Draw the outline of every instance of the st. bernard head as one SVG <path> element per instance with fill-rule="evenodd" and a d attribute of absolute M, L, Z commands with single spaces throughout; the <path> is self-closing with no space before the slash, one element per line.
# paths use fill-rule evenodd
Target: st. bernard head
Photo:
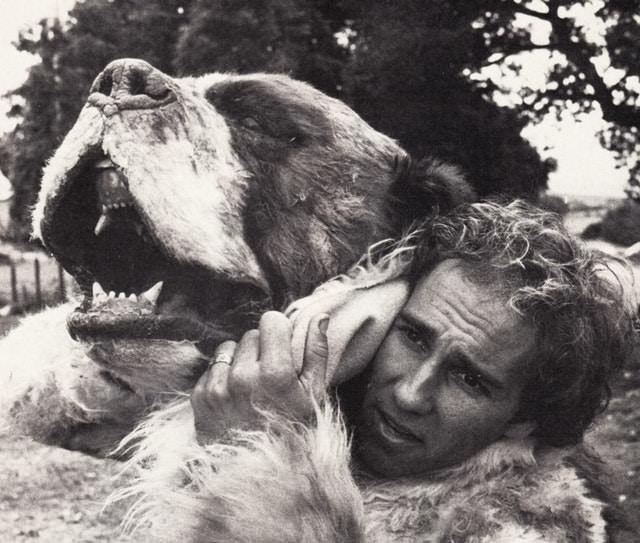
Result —
<path fill-rule="evenodd" d="M 414 166 L 404 150 L 394 141 L 374 130 L 346 105 L 288 76 L 264 74 L 245 75 L 213 74 L 198 78 L 173 79 L 140 60 L 125 59 L 112 62 L 97 78 L 77 122 L 46 168 L 34 217 L 34 231 L 79 284 L 85 298 L 68 319 L 71 336 L 87 343 L 89 355 L 110 369 L 122 384 L 139 394 L 146 386 L 151 392 L 188 387 L 202 369 L 204 359 L 221 340 L 239 337 L 265 308 L 278 308 L 353 264 L 370 243 L 388 235 L 437 206 L 448 208 L 471 194 L 452 169 L 434 164 Z"/>

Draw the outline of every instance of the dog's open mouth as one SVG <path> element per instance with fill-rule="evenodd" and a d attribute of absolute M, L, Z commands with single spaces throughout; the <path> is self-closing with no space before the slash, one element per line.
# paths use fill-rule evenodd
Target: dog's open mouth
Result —
<path fill-rule="evenodd" d="M 176 341 L 190 340 L 208 355 L 218 343 L 232 337 L 245 326 L 237 320 L 247 318 L 247 312 L 238 310 L 243 304 L 263 297 L 254 286 L 233 281 L 211 269 L 179 262 L 172 256 L 170 248 L 164 247 L 154 236 L 153 226 L 143 216 L 140 208 L 128 189 L 128 181 L 118 167 L 106 156 L 94 155 L 81 160 L 72 172 L 63 192 L 51 203 L 42 226 L 43 239 L 62 264 L 77 280 L 84 294 L 83 302 L 68 318 L 69 333 L 76 339 L 95 342 L 110 339 L 163 339 Z"/>

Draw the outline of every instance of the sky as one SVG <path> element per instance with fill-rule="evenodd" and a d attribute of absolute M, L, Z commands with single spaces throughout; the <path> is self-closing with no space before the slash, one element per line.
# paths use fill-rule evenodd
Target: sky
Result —
<path fill-rule="evenodd" d="M 599 112 L 595 111 L 578 119 L 568 114 L 560 121 L 550 117 L 539 124 L 526 127 L 523 134 L 539 151 L 543 157 L 554 157 L 558 163 L 558 170 L 550 175 L 549 192 L 565 194 L 624 197 L 623 189 L 628 178 L 626 169 L 616 169 L 612 154 L 601 147 L 595 133 L 604 125 Z M 76 0 L 0 0 L 0 62 L 3 68 L 3 76 L 0 80 L 0 96 L 20 85 L 25 78 L 28 67 L 36 60 L 28 54 L 17 52 L 11 43 L 17 39 L 19 30 L 34 24 L 44 17 L 64 16 L 74 4 Z M 518 84 L 539 85 L 543 83 L 547 58 L 544 52 L 538 51 L 523 57 L 523 70 L 516 78 L 508 74 L 489 73 L 481 75 L 500 79 L 505 86 L 516 88 Z M 535 38 L 543 42 L 548 31 L 542 22 L 522 17 L 522 26 L 533 25 Z M 0 100 L 0 132 L 10 130 L 14 124 L 6 116 L 9 106 L 8 100 Z M 581 15 L 587 25 L 591 22 L 589 8 Z M 599 0 L 593 0 L 591 12 L 598 7 Z M 594 36 L 599 30 L 594 26 Z M 504 97 L 505 105 L 510 98 Z"/>

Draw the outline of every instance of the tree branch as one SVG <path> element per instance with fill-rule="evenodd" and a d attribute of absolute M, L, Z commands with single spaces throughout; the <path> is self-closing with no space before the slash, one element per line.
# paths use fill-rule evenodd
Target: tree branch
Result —
<path fill-rule="evenodd" d="M 537 50 L 550 50 L 554 48 L 553 44 L 550 43 L 546 44 L 529 44 L 520 46 L 516 46 L 492 53 L 492 55 L 500 54 L 501 56 L 495 60 L 483 62 L 482 66 L 487 66 L 500 63 L 504 61 L 507 57 L 515 55 L 526 52 L 531 52 Z"/>
<path fill-rule="evenodd" d="M 532 44 L 527 46 L 515 47 L 511 50 L 497 51 L 503 55 L 498 59 L 483 65 L 489 65 L 501 62 L 509 55 L 530 50 L 541 49 L 555 50 L 565 55 L 568 61 L 584 74 L 585 80 L 593 89 L 593 94 L 573 98 L 586 99 L 597 101 L 601 108 L 604 120 L 617 124 L 623 127 L 640 127 L 640 108 L 624 104 L 615 104 L 612 93 L 615 88 L 607 86 L 592 62 L 588 50 L 579 43 L 572 40 L 572 28 L 570 20 L 559 16 L 560 1 L 556 0 L 548 0 L 546 4 L 548 8 L 548 12 L 542 12 L 517 4 L 513 3 L 513 12 L 534 17 L 549 22 L 552 28 L 550 44 L 540 46 Z"/>
<path fill-rule="evenodd" d="M 516 6 L 513 13 L 518 13 L 547 21 L 549 21 L 549 16 L 550 16 L 549 12 L 540 12 L 526 7 L 519 4 L 513 4 Z"/>
<path fill-rule="evenodd" d="M 640 127 L 640 109 L 624 104 L 615 104 L 613 100 L 612 89 L 607 86 L 592 62 L 591 58 L 579 44 L 571 40 L 571 27 L 568 20 L 560 17 L 556 9 L 550 12 L 550 22 L 552 26 L 552 33 L 555 38 L 553 42 L 558 51 L 564 54 L 569 61 L 584 74 L 586 82 L 595 90 L 592 98 L 599 103 L 602 111 L 604 120 L 626 127 Z"/>

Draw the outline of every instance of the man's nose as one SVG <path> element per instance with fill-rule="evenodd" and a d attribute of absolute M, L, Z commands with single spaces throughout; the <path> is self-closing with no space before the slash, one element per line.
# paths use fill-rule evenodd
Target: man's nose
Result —
<path fill-rule="evenodd" d="M 100 107 L 104 107 L 108 105 L 116 106 L 117 110 L 130 109 L 147 109 L 163 105 L 176 99 L 175 92 L 171 83 L 171 78 L 144 61 L 137 59 L 120 59 L 110 63 L 95 80 L 92 85 L 88 102 L 93 105 Z"/>
<path fill-rule="evenodd" d="M 423 362 L 408 371 L 395 383 L 394 390 L 394 399 L 398 408 L 403 411 L 419 415 L 428 413 L 434 409 L 438 383 L 437 362 L 432 359 Z"/>

